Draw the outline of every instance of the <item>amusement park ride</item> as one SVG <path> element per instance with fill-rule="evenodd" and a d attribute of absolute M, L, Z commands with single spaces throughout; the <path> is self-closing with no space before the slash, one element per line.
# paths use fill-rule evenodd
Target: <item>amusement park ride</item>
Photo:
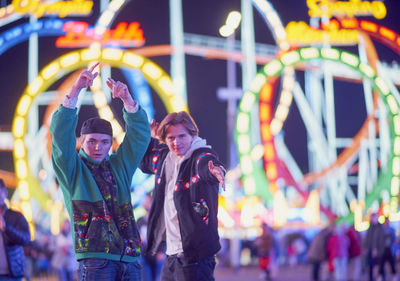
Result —
<path fill-rule="evenodd" d="M 101 77 L 107 77 L 113 68 L 121 68 L 133 93 L 152 119 L 154 111 L 149 84 L 158 95 L 168 112 L 187 110 L 190 97 L 186 94 L 185 55 L 227 60 L 229 73 L 229 63 L 242 63 L 242 95 L 236 109 L 231 107 L 227 118 L 228 130 L 235 142 L 229 145 L 229 170 L 227 176 L 232 191 L 221 195 L 219 214 L 221 235 L 227 237 L 248 237 L 257 233 L 260 221 L 265 221 L 279 227 L 287 225 L 291 212 L 295 207 L 303 212 L 307 225 L 316 225 L 333 218 L 354 222 L 359 231 L 368 228 L 368 214 L 378 211 L 392 220 L 400 220 L 399 198 L 400 178 L 400 96 L 397 88 L 400 84 L 400 69 L 380 62 L 373 40 L 400 54 L 400 34 L 378 23 L 385 16 L 387 9 L 383 1 L 326 1 L 306 0 L 311 23 L 290 21 L 285 28 L 277 12 L 268 0 L 241 0 L 241 42 L 235 41 L 234 34 L 225 39 L 183 32 L 182 5 L 181 0 L 170 0 L 170 23 L 171 45 L 144 46 L 145 40 L 139 22 L 119 22 L 114 29 L 110 27 L 129 0 L 100 0 L 100 15 L 93 27 L 86 22 L 68 20 L 69 16 L 83 17 L 93 11 L 93 0 L 47 1 L 13 1 L 0 8 L 0 55 L 21 42 L 29 40 L 28 83 L 16 107 L 11 132 L 0 132 L 0 150 L 13 151 L 14 173 L 0 170 L 0 177 L 4 178 L 9 187 L 16 188 L 11 203 L 24 212 L 33 230 L 35 223 L 43 224 L 55 233 L 59 232 L 59 220 L 64 215 L 62 200 L 51 166 L 49 124 L 51 115 L 73 81 L 77 71 L 96 61 L 102 64 Z M 365 121 L 353 137 L 340 136 L 337 129 L 337 105 L 334 100 L 337 81 L 362 85 L 363 101 L 357 106 L 361 112 L 365 112 Z M 307 138 L 308 168 L 300 167 L 285 139 L 285 123 L 294 101 Z M 124 132 L 109 106 L 111 98 L 102 80 L 98 79 L 79 105 L 94 105 L 100 117 L 111 121 L 117 143 L 122 140 Z M 57 37 L 55 47 L 74 47 L 78 50 L 65 53 L 39 70 L 38 63 L 38 39 L 45 36 Z M 275 46 L 255 43 L 253 21 L 253 7 L 263 18 L 275 41 Z M 142 195 L 151 190 L 151 180 L 138 172 L 132 182 L 135 201 L 139 202 Z M 171 56 L 171 77 L 148 57 Z M 228 86 L 225 93 L 228 104 L 236 104 L 235 98 L 229 98 L 230 93 L 238 98 L 238 90 L 228 74 Z M 339 48 L 350 46 L 357 49 L 358 55 Z M 30 20 L 20 25 L 10 25 L 25 17 Z M 46 107 L 43 119 L 39 117 L 39 107 Z M 365 20 L 359 16 L 371 16 L 373 20 Z M 139 205 L 138 214 L 143 211 Z"/>

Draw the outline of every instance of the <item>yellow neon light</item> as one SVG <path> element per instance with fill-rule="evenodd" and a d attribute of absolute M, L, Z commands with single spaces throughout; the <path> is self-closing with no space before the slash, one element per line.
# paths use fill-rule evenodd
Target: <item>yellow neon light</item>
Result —
<path fill-rule="evenodd" d="M 174 87 L 172 82 L 170 78 L 167 76 L 162 76 L 158 81 L 159 86 L 166 92 L 171 94 L 172 96 L 174 92 Z"/>
<path fill-rule="evenodd" d="M 17 13 L 34 15 L 38 18 L 43 17 L 41 16 L 57 15 L 60 17 L 65 17 L 69 15 L 86 15 L 90 14 L 93 6 L 93 1 L 87 0 L 80 0 L 58 1 L 49 1 L 27 0 L 13 0 L 11 5 L 13 6 L 15 12 Z"/>
<path fill-rule="evenodd" d="M 182 98 L 178 96 L 174 96 L 169 99 L 171 99 L 171 103 L 173 107 L 174 108 L 178 111 L 182 111 L 186 110 L 186 104 Z"/>
<path fill-rule="evenodd" d="M 65 55 L 61 57 L 59 61 L 62 67 L 65 68 L 69 67 L 75 64 L 80 60 L 80 56 L 79 53 L 71 53 L 66 55 Z"/>
<path fill-rule="evenodd" d="M 24 201 L 22 202 L 21 203 L 21 208 L 23 213 L 25 217 L 28 222 L 31 221 L 32 221 L 32 209 L 30 203 L 28 201 Z"/>
<path fill-rule="evenodd" d="M 28 89 L 28 94 L 32 96 L 36 95 L 38 90 L 43 84 L 43 79 L 40 77 L 36 77 L 31 83 Z"/>
<path fill-rule="evenodd" d="M 155 66 L 156 65 L 146 63 L 143 67 L 143 72 L 149 76 L 153 79 L 157 79 L 161 76 L 161 72 L 160 69 Z"/>
<path fill-rule="evenodd" d="M 123 54 L 123 50 L 119 49 L 112 49 L 108 48 L 103 50 L 103 57 L 104 59 L 113 60 L 120 60 Z"/>
<path fill-rule="evenodd" d="M 17 158 L 21 158 L 25 157 L 26 153 L 24 144 L 22 140 L 23 139 L 16 139 L 14 142 L 14 151 L 15 155 Z"/>
<path fill-rule="evenodd" d="M 99 58 L 101 54 L 100 47 L 92 47 L 92 46 L 88 49 L 86 49 L 81 52 L 81 56 L 82 60 L 87 61 L 97 61 Z"/>
<path fill-rule="evenodd" d="M 345 16 L 349 17 L 373 15 L 376 19 L 381 19 L 385 17 L 387 12 L 385 4 L 381 1 L 365 1 L 357 0 L 341 1 L 337 1 L 333 2 L 329 0 L 307 0 L 307 5 L 309 8 L 309 17 L 327 17 L 331 18 L 333 16 Z"/>
<path fill-rule="evenodd" d="M 286 27 L 287 41 L 293 45 L 302 45 L 300 46 L 315 44 L 321 44 L 328 43 L 332 45 L 353 45 L 358 43 L 358 31 L 350 29 L 317 29 L 310 27 L 306 22 L 302 21 L 298 22 L 292 21 Z"/>
<path fill-rule="evenodd" d="M 123 62 L 129 65 L 134 68 L 138 68 L 142 65 L 144 61 L 143 58 L 137 55 L 130 53 L 125 53 L 123 57 Z"/>
<path fill-rule="evenodd" d="M 32 101 L 32 98 L 30 96 L 26 95 L 27 96 L 23 96 L 18 104 L 17 108 L 17 112 L 19 115 L 23 115 L 27 114 L 27 113 Z"/>
<path fill-rule="evenodd" d="M 13 135 L 18 138 L 18 137 L 22 137 L 24 133 L 25 129 L 25 121 L 23 117 L 22 117 L 19 116 L 14 119 L 14 123 L 12 127 L 13 127 L 12 130 Z"/>
<path fill-rule="evenodd" d="M 43 78 L 46 80 L 50 79 L 55 75 L 57 74 L 60 68 L 60 67 L 58 63 L 51 63 L 53 64 L 49 64 L 46 68 L 43 69 L 42 74 Z"/>
<path fill-rule="evenodd" d="M 30 196 L 29 190 L 29 186 L 27 182 L 25 181 L 21 181 L 18 186 L 18 193 L 20 197 L 20 199 L 25 201 L 29 200 Z"/>
<path fill-rule="evenodd" d="M 16 173 L 19 178 L 23 179 L 27 177 L 28 170 L 27 165 L 27 163 L 23 160 L 17 160 L 16 163 Z"/>

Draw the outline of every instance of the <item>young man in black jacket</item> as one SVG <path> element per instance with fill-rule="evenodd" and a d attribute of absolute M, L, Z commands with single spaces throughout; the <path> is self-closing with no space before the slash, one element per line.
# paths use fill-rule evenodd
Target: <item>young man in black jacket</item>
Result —
<path fill-rule="evenodd" d="M 140 166 L 143 172 L 155 174 L 155 187 L 153 192 L 148 224 L 148 240 L 147 251 L 154 254 L 162 250 L 165 243 L 167 257 L 162 269 L 161 276 L 161 281 L 210 281 L 214 280 L 213 274 L 215 266 L 215 255 L 220 248 L 217 217 L 219 184 L 224 188 L 225 169 L 214 152 L 204 139 L 198 137 L 198 129 L 192 118 L 185 112 L 169 113 L 160 124 L 153 121 L 151 125 L 152 140 Z"/>
<path fill-rule="evenodd" d="M 0 178 L 0 233 L 1 231 L 0 240 L 0 280 L 21 280 L 24 275 L 25 265 L 25 260 L 23 247 L 30 241 L 30 235 L 29 226 L 24 216 L 20 213 L 7 208 L 5 201 L 8 196 L 8 192 L 3 180 Z"/>

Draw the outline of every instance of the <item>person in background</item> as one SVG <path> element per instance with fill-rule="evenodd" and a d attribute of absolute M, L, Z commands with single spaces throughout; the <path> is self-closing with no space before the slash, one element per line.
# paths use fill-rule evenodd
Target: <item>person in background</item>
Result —
<path fill-rule="evenodd" d="M 216 263 L 215 255 L 220 249 L 217 218 L 219 185 L 224 188 L 225 169 L 215 153 L 203 138 L 199 138 L 197 125 L 188 113 L 182 111 L 168 114 L 159 125 L 154 120 L 151 125 L 152 139 L 140 166 L 141 170 L 146 173 L 155 174 L 155 185 L 152 196 L 152 203 L 149 214 L 148 227 L 147 251 L 153 255 L 163 250 L 165 243 L 167 256 L 162 268 L 161 281 L 214 281 L 213 275 Z"/>
<path fill-rule="evenodd" d="M 62 222 L 60 233 L 52 238 L 51 245 L 52 256 L 51 259 L 51 266 L 55 271 L 59 281 L 74 281 L 74 274 L 77 268 L 76 263 L 77 265 L 76 259 L 74 253 L 72 237 L 71 232 L 70 222 L 68 220 L 64 220 L 63 224 Z"/>
<path fill-rule="evenodd" d="M 380 276 L 382 281 L 386 280 L 385 277 L 385 266 L 386 262 L 389 262 L 393 278 L 393 280 L 397 280 L 396 273 L 396 267 L 395 260 L 392 249 L 394 244 L 396 240 L 395 230 L 390 226 L 389 220 L 390 219 L 386 218 L 382 228 L 380 242 L 378 249 L 379 270 Z"/>
<path fill-rule="evenodd" d="M 24 246 L 28 244 L 30 240 L 30 232 L 28 222 L 22 214 L 16 211 L 9 209 L 6 204 L 6 200 L 8 197 L 8 192 L 4 182 L 1 178 L 0 181 L 0 255 L 0 281 L 9 281 L 13 280 L 16 281 L 20 280 L 24 277 L 25 265 Z"/>
<path fill-rule="evenodd" d="M 53 115 L 50 127 L 52 135 L 52 161 L 54 170 L 64 196 L 64 201 L 74 229 L 73 238 L 76 258 L 79 262 L 78 280 L 132 280 L 136 281 L 141 280 L 140 249 L 140 237 L 134 216 L 131 200 L 131 188 L 132 177 L 144 154 L 150 140 L 150 128 L 146 113 L 132 97 L 124 83 L 108 78 L 107 85 L 110 89 L 113 97 L 121 100 L 123 104 L 123 115 L 126 126 L 126 133 L 122 142 L 114 154 L 108 155 L 112 146 L 113 136 L 111 123 L 103 119 L 97 117 L 86 120 L 81 127 L 81 149 L 76 153 L 76 137 L 75 132 L 78 120 L 76 104 L 81 91 L 92 84 L 98 73 L 94 71 L 96 64 L 88 70 L 81 72 L 64 101 Z"/>
<path fill-rule="evenodd" d="M 348 226 L 347 229 L 346 234 L 348 238 L 350 243 L 349 250 L 349 257 L 351 265 L 352 271 L 352 281 L 360 281 L 362 262 L 362 255 L 360 239 L 361 239 L 359 233 L 355 230 L 354 226 Z"/>
<path fill-rule="evenodd" d="M 307 252 L 307 259 L 312 265 L 312 281 L 320 281 L 320 268 L 322 263 L 327 260 L 327 256 L 326 249 L 327 241 L 329 237 L 332 233 L 331 227 L 325 227 L 316 234 L 313 239 Z"/>
<path fill-rule="evenodd" d="M 335 280 L 338 281 L 347 281 L 347 265 L 349 253 L 350 242 L 344 231 L 344 225 L 338 225 L 333 228 L 332 235 L 328 239 L 326 249 L 328 257 L 328 261 L 330 261 L 333 265 Z"/>
<path fill-rule="evenodd" d="M 272 279 L 271 272 L 274 262 L 275 256 L 275 244 L 276 246 L 275 239 L 273 229 L 264 223 L 262 226 L 262 232 L 261 236 L 256 239 L 255 243 L 257 247 L 258 252 L 259 264 L 259 268 L 263 271 L 265 276 L 264 280 L 268 281 Z"/>
<path fill-rule="evenodd" d="M 375 213 L 371 214 L 370 221 L 370 226 L 368 229 L 363 242 L 363 250 L 365 251 L 368 265 L 369 267 L 369 281 L 374 281 L 374 268 L 378 261 L 378 249 L 380 245 L 382 237 L 382 225 L 378 221 L 378 215 Z"/>

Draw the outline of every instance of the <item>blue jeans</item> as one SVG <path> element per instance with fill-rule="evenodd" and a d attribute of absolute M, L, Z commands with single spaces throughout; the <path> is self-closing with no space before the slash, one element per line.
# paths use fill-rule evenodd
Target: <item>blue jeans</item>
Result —
<path fill-rule="evenodd" d="M 214 256 L 210 257 L 194 262 L 184 257 L 178 258 L 176 254 L 171 256 L 167 256 L 164 262 L 161 274 L 161 281 L 215 281 L 213 274 L 216 264 Z"/>
<path fill-rule="evenodd" d="M 141 281 L 141 270 L 142 266 L 140 265 L 139 261 L 132 263 L 95 258 L 87 258 L 79 261 L 78 280 L 81 281 L 108 281 L 112 280 L 125 281 Z"/>

